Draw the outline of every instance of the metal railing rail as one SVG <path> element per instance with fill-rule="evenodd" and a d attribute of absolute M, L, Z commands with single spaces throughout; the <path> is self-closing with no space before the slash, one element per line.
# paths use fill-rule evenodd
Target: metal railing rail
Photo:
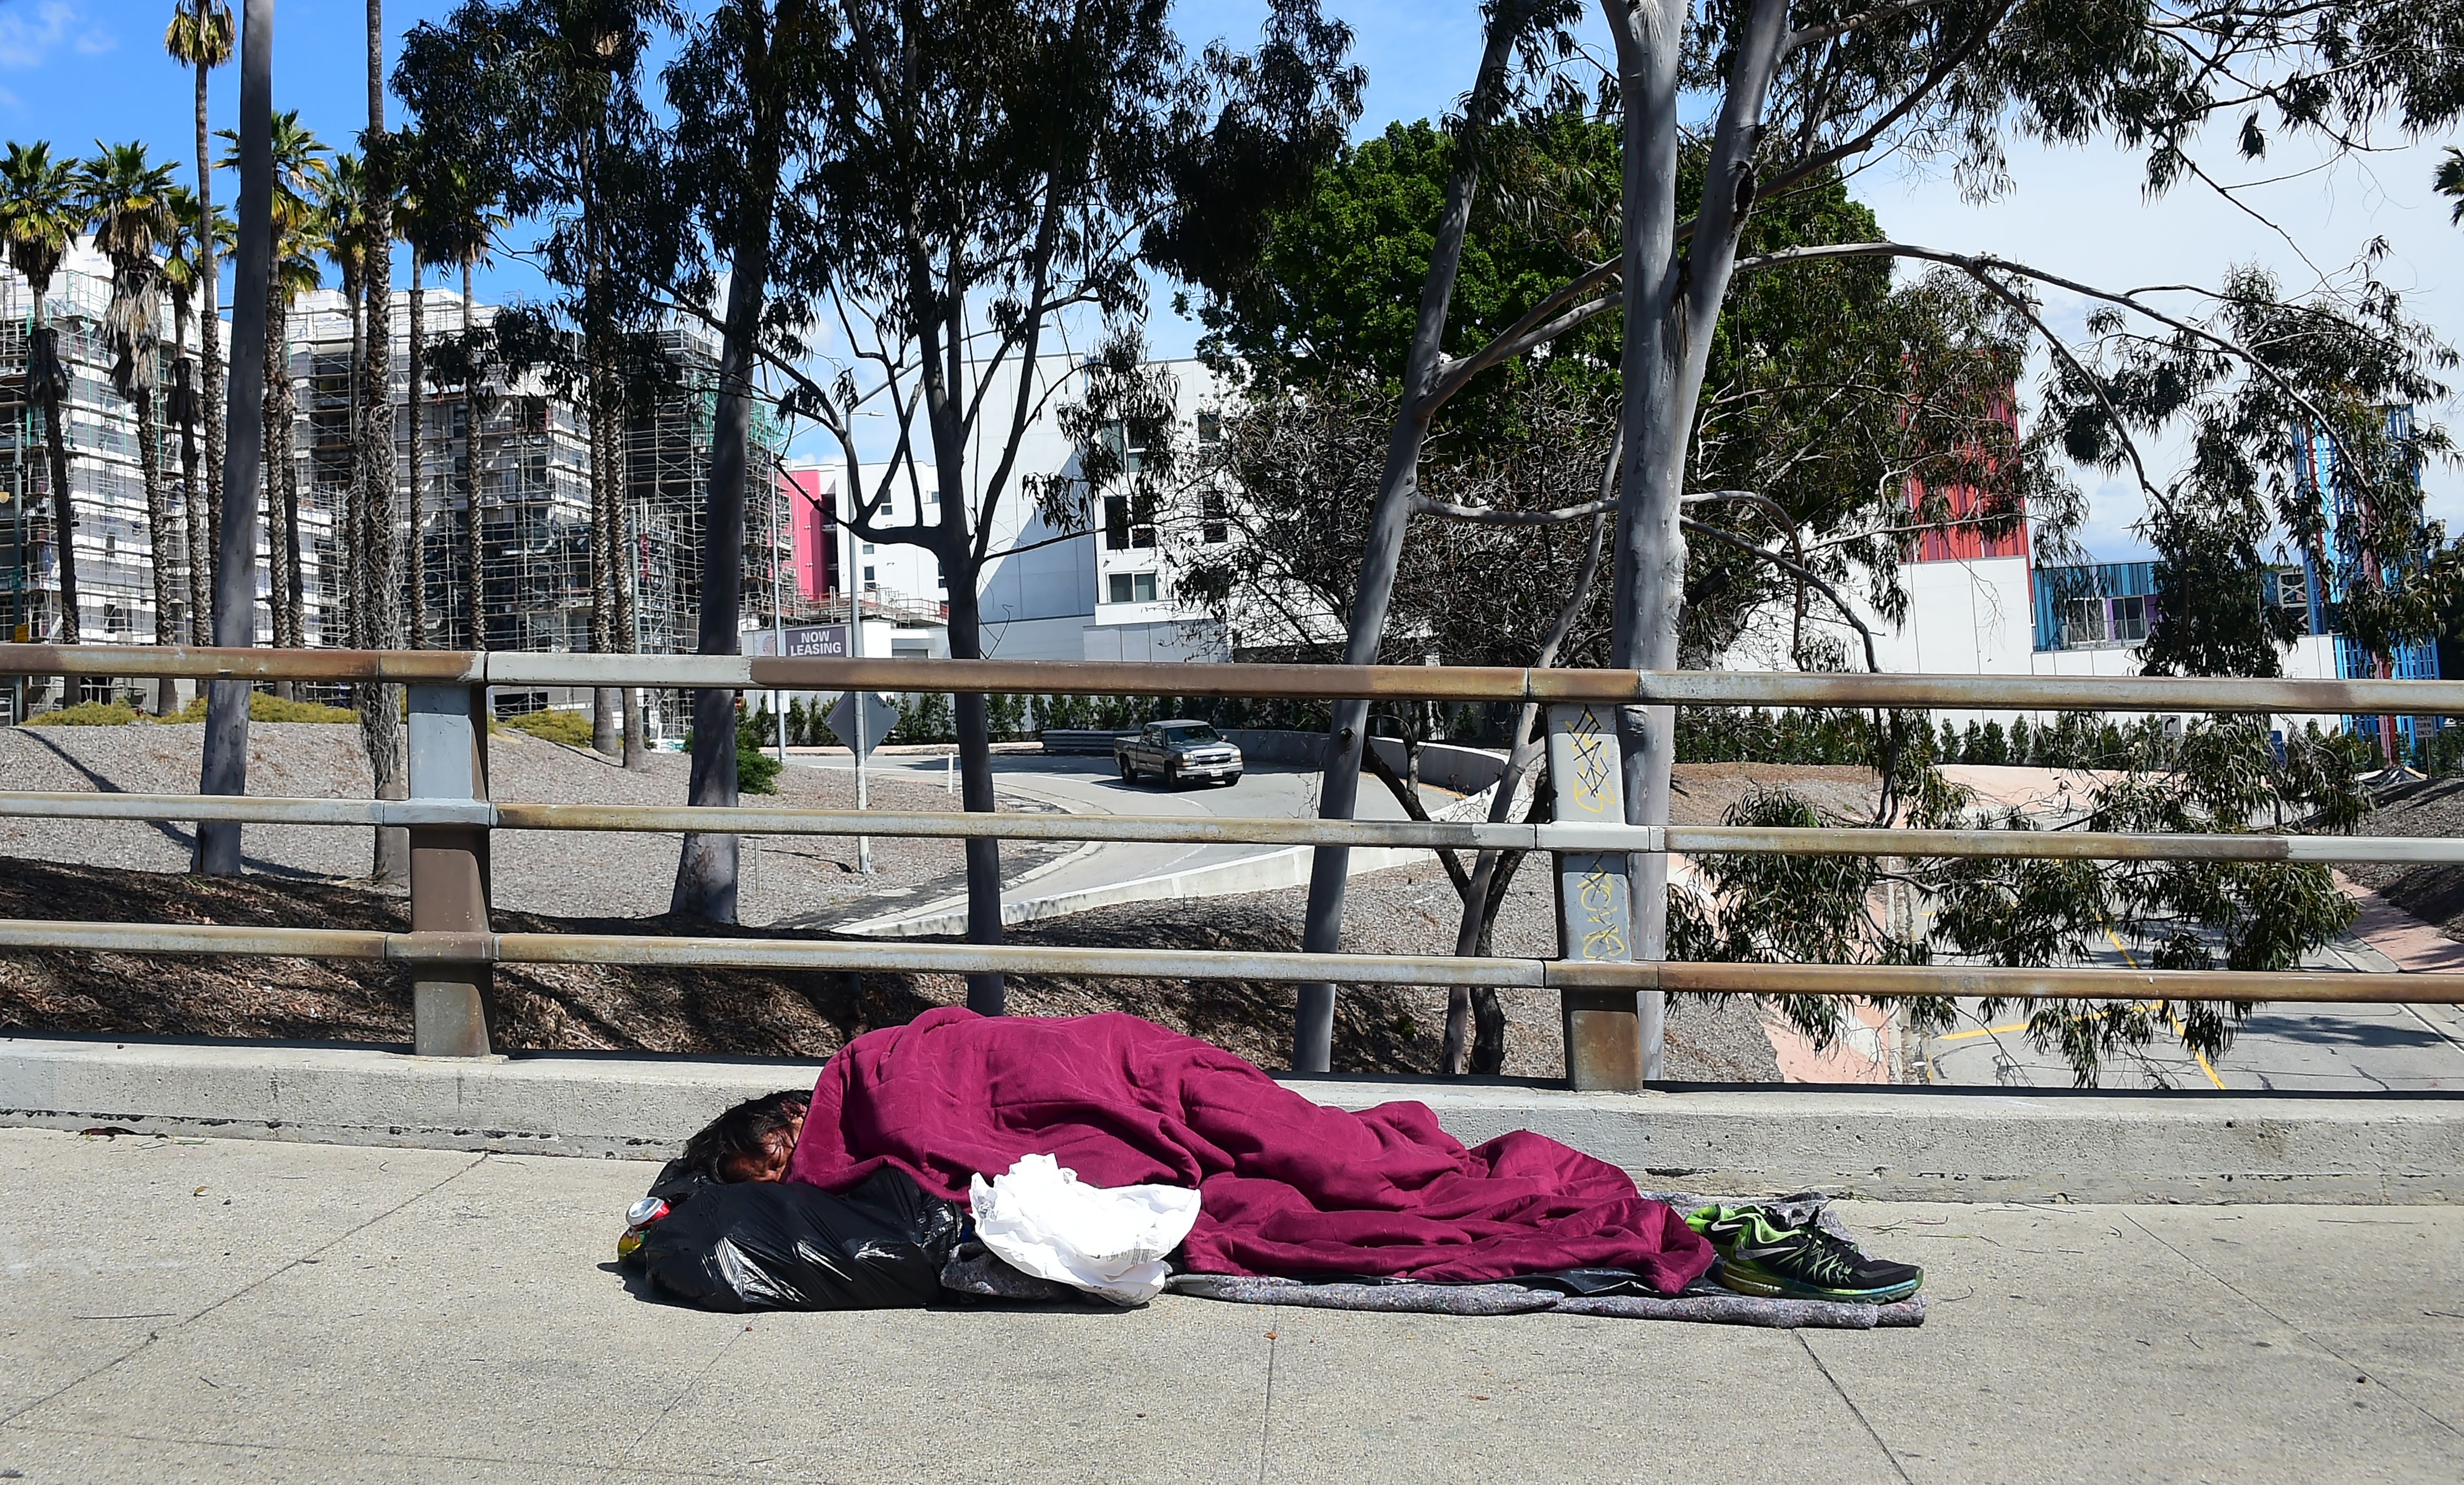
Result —
<path fill-rule="evenodd" d="M 1966 965 L 1843 966 L 1628 962 L 1625 864 L 1637 853 L 2293 862 L 2464 863 L 2464 839 L 2000 830 L 1815 829 L 1625 824 L 1616 796 L 1615 708 L 1641 704 L 2464 715 L 2464 682 L 1955 676 L 1012 662 L 0 645 L 0 673 L 400 682 L 408 688 L 411 799 L 373 800 L 14 792 L 0 794 L 0 817 L 409 827 L 415 863 L 409 933 L 0 920 L 0 950 L 273 955 L 394 962 L 412 969 L 417 1049 L 457 1056 L 487 1052 L 490 972 L 499 963 L 1072 974 L 1396 985 L 1482 985 L 1559 990 L 1565 997 L 1570 1074 L 1577 1086 L 1635 1086 L 1639 1079 L 1635 991 L 2135 1000 L 2157 998 L 2464 1003 L 2464 975 L 1985 968 Z M 491 799 L 485 763 L 489 687 L 601 686 L 1531 702 L 1548 705 L 1558 818 L 1549 824 L 823 810 L 748 804 L 730 809 L 561 804 Z M 486 841 L 497 829 L 875 836 L 1527 850 L 1555 857 L 1568 955 L 1559 959 L 1275 953 L 783 939 L 494 933 L 488 924 Z"/>
<path fill-rule="evenodd" d="M 856 811 L 774 806 L 702 807 L 74 793 L 0 792 L 0 818 L 158 821 L 224 821 L 354 827 L 459 825 L 513 830 L 671 833 L 715 830 L 742 835 L 874 837 L 1428 849 L 1944 858 L 2437 863 L 2464 863 L 2464 838 L 2174 834 L 2060 831 L 1756 827 L 1392 820 L 1331 820 L 1279 817 L 966 814 L 957 812 Z"/>
<path fill-rule="evenodd" d="M 411 685 L 884 691 L 1514 702 L 1720 706 L 2318 714 L 2464 715 L 2464 681 L 1877 674 L 1815 672 L 1648 671 L 1403 666 L 1367 666 L 1228 664 L 848 659 L 495 651 L 282 649 L 0 644 L 0 675 L 98 674 L 225 680 L 380 681 Z"/>
<path fill-rule="evenodd" d="M 1727 994 L 1787 994 L 1879 998 L 1940 996 L 2106 1000 L 2283 999 L 2356 1004 L 2464 1002 L 2464 973 L 2389 975 L 2302 972 L 2176 971 L 1965 966 L 1847 966 L 1718 962 L 1599 963 L 1521 957 L 1470 957 L 902 943 L 893 965 L 869 942 L 738 937 L 510 933 L 457 934 L 361 930 L 0 920 L 0 947 L 22 951 L 275 956 L 405 964 L 538 964 L 858 972 L 887 969 L 951 975 L 986 972 L 1304 983 L 1334 979 L 1356 984 Z"/>

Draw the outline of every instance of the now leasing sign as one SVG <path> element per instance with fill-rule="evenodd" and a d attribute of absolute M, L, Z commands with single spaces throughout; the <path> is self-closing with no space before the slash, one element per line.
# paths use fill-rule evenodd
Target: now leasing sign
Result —
<path fill-rule="evenodd" d="M 846 623 L 790 628 L 783 631 L 784 656 L 788 658 L 846 658 L 849 653 L 848 627 Z"/>

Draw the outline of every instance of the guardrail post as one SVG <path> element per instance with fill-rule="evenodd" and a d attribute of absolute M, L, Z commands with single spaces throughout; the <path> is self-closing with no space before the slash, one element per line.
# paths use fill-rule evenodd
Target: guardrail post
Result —
<path fill-rule="evenodd" d="M 1624 824 L 1620 757 L 1613 710 L 1578 704 L 1552 706 L 1549 711 L 1548 745 L 1555 819 L 1562 823 Z M 1561 852 L 1556 857 L 1561 959 L 1582 962 L 1630 962 L 1632 958 L 1632 886 L 1628 855 L 1621 852 Z M 1576 1090 L 1638 1091 L 1643 1086 L 1643 1053 L 1639 995 L 1635 991 L 1564 990 L 1560 993 L 1568 1079 Z"/>
<path fill-rule="evenodd" d="M 414 800 L 485 800 L 488 797 L 486 762 L 487 687 L 463 685 L 413 685 L 407 688 L 409 793 Z M 489 831 L 482 825 L 414 825 L 409 830 L 411 864 L 410 927 L 413 933 L 487 934 L 490 930 Z M 421 1056 L 485 1057 L 492 1054 L 493 968 L 486 962 L 423 962 L 414 978 L 414 1052 Z"/>

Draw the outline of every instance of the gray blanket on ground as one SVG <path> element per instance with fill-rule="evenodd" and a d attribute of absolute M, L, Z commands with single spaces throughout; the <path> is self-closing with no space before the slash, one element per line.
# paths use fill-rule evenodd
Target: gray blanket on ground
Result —
<path fill-rule="evenodd" d="M 1166 1281 L 1169 1293 L 1238 1302 L 1400 1313 L 1496 1316 L 1542 1312 L 1788 1328 L 1870 1328 L 1922 1325 L 1928 1308 L 1924 1294 L 1882 1305 L 1755 1297 L 1737 1294 L 1705 1277 L 1679 1296 L 1566 1294 L 1514 1282 L 1434 1284 L 1406 1281 L 1314 1281 L 1285 1278 L 1181 1273 Z M 940 1276 L 944 1289 L 985 1298 L 1044 1300 L 1085 1299 L 1073 1289 L 1019 1273 L 975 1244 L 968 1244 Z M 1811 1219 L 1852 1243 L 1854 1236 L 1822 1196 L 1803 1194 L 1763 1203 L 1794 1224 Z M 1693 1193 L 1645 1192 L 1684 1212 L 1708 1204 L 1709 1199 Z"/>

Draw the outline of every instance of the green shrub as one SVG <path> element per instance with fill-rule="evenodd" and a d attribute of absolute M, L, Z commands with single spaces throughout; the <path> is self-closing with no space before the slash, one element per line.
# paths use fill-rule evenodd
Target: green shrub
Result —
<path fill-rule="evenodd" d="M 126 703 L 81 702 L 76 705 L 29 718 L 28 726 L 115 726 L 131 724 L 138 720 L 140 713 Z"/>
<path fill-rule="evenodd" d="M 574 710 L 543 709 L 504 720 L 505 727 L 549 741 L 586 749 L 593 741 L 593 720 L 589 714 Z"/>
<path fill-rule="evenodd" d="M 350 709 L 311 702 L 285 700 L 265 692 L 251 692 L 250 718 L 254 722 L 330 724 L 356 723 L 358 714 Z M 208 698 L 201 694 L 168 721 L 197 723 L 207 720 Z"/>
<path fill-rule="evenodd" d="M 739 794 L 774 795 L 778 793 L 777 779 L 781 768 L 781 760 L 762 749 L 776 742 L 776 721 L 765 706 L 759 710 L 739 713 L 737 730 L 737 764 Z"/>

